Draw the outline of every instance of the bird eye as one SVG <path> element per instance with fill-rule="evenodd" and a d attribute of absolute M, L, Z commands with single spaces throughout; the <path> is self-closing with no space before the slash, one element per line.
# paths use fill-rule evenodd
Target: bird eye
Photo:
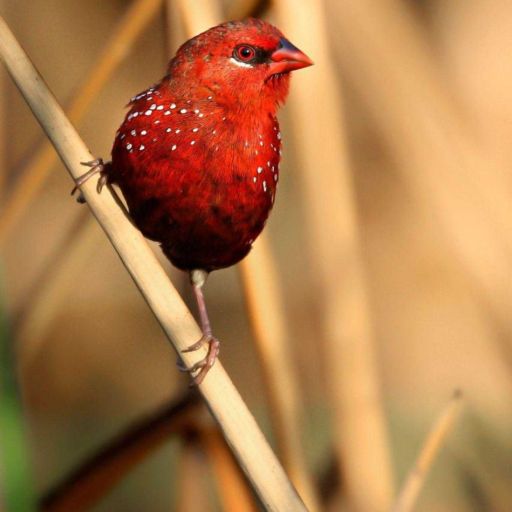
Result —
<path fill-rule="evenodd" d="M 236 47 L 234 51 L 233 56 L 238 60 L 242 62 L 251 62 L 256 56 L 256 51 L 254 47 L 247 45 L 241 45 Z"/>

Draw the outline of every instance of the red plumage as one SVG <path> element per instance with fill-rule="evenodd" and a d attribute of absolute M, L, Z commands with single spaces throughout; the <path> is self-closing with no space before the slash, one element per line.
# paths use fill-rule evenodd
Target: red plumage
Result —
<path fill-rule="evenodd" d="M 234 264 L 248 253 L 254 240 L 261 231 L 273 205 L 279 173 L 280 134 L 275 112 L 288 93 L 289 70 L 310 64 L 310 60 L 286 41 L 278 29 L 260 20 L 251 19 L 240 22 L 231 22 L 212 28 L 185 43 L 171 62 L 166 76 L 156 85 L 132 99 L 130 109 L 116 137 L 112 153 L 112 164 L 107 168 L 109 181 L 119 185 L 127 202 L 131 216 L 144 235 L 160 243 L 165 253 L 174 265 L 185 270 L 202 269 L 208 271 Z M 253 62 L 245 62 L 238 53 L 241 47 L 255 52 Z M 279 50 L 289 55 L 274 61 L 271 56 Z"/>
<path fill-rule="evenodd" d="M 277 28 L 260 20 L 249 20 L 226 23 L 210 29 L 185 43 L 170 63 L 168 73 L 159 83 L 132 99 L 129 111 L 117 134 L 112 151 L 112 162 L 105 165 L 100 160 L 88 163 L 93 168 L 76 182 L 78 187 L 98 171 L 102 172 L 101 185 L 105 179 L 118 185 L 126 199 L 131 217 L 145 236 L 160 243 L 164 252 L 174 265 L 190 272 L 199 309 L 203 337 L 186 351 L 192 351 L 209 344 L 208 355 L 189 369 L 198 385 L 213 365 L 219 351 L 219 342 L 212 334 L 202 291 L 208 271 L 235 264 L 248 253 L 254 240 L 262 230 L 274 202 L 279 173 L 281 139 L 276 111 L 287 95 L 290 71 L 312 65 L 311 60 L 287 40 Z"/>

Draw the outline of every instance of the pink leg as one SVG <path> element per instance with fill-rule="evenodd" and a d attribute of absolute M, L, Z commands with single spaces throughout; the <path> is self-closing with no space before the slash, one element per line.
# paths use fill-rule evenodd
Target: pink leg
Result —
<path fill-rule="evenodd" d="M 192 375 L 197 372 L 193 379 L 194 385 L 199 385 L 203 380 L 208 372 L 214 364 L 220 349 L 220 342 L 213 336 L 203 293 L 202 288 L 206 279 L 207 274 L 202 271 L 192 271 L 192 284 L 197 303 L 203 335 L 198 341 L 183 351 L 184 353 L 195 351 L 199 349 L 206 344 L 208 344 L 208 352 L 205 358 L 196 363 L 191 368 L 187 369 L 182 365 L 178 365 L 180 369 L 190 372 Z"/>

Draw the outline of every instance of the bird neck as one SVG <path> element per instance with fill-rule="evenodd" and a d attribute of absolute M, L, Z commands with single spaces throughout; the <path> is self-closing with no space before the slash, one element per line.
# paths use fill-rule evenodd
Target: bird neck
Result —
<path fill-rule="evenodd" d="M 284 101 L 288 93 L 289 85 L 289 74 L 285 74 L 264 82 L 254 82 L 246 80 L 223 82 L 222 78 L 205 80 L 192 85 L 187 76 L 168 76 L 163 79 L 160 85 L 161 89 L 167 91 L 171 97 L 192 99 L 194 101 L 201 101 L 208 100 L 229 112 L 243 116 L 252 115 L 275 117 L 279 107 Z"/>

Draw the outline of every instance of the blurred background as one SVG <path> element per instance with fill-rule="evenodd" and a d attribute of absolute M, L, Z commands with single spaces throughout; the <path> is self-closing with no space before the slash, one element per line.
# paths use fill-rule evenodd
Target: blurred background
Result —
<path fill-rule="evenodd" d="M 465 406 L 436 458 L 414 510 L 426 512 L 510 511 L 512 506 L 512 207 L 512 144 L 512 4 L 505 0 L 346 0 L 189 2 L 176 0 L 0 0 L 0 11 L 62 105 L 73 110 L 72 120 L 92 152 L 107 159 L 129 98 L 159 80 L 177 46 L 209 23 L 253 13 L 274 23 L 317 64 L 293 75 L 290 100 L 280 113 L 284 143 L 280 191 L 264 238 L 242 267 L 213 272 L 205 289 L 214 331 L 222 343 L 222 363 L 305 496 L 311 510 L 388 511 L 429 432 L 456 388 L 463 390 Z M 0 510 L 25 510 L 130 425 L 188 394 L 188 380 L 175 368 L 175 354 L 91 213 L 69 196 L 73 182 L 52 150 L 45 149 L 46 138 L 5 71 L 0 69 L 0 235 L 2 311 L 0 469 Z M 191 426 L 163 437 L 129 472 L 91 505 L 95 511 L 246 510 L 227 504 L 213 450 L 202 434 L 213 427 L 201 406 L 193 406 Z M 161 258 L 172 280 L 193 308 L 186 277 Z M 264 269 L 255 282 L 253 258 L 264 258 Z M 292 404 L 291 423 L 286 420 L 281 403 Z M 266 353 L 265 338 L 281 355 Z M 78 505 L 58 510 L 83 510 Z"/>

